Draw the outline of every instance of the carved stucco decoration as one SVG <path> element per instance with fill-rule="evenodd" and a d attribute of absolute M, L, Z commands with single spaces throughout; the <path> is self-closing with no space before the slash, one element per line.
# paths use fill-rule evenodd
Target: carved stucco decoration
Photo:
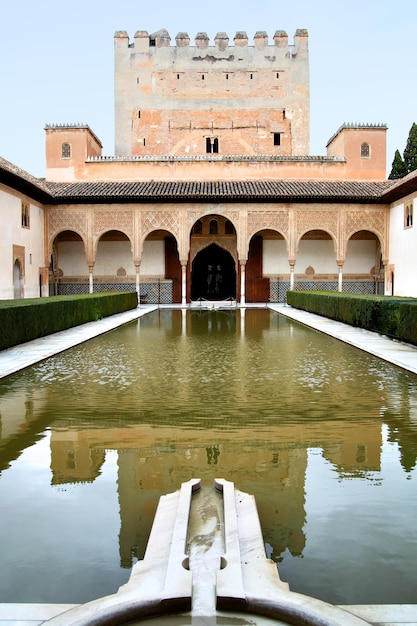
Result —
<path fill-rule="evenodd" d="M 378 210 L 365 210 L 358 211 L 346 211 L 346 217 L 345 238 L 346 243 L 354 233 L 363 230 L 368 230 L 378 236 L 382 244 L 384 244 L 386 237 L 386 213 L 384 209 Z"/>
<path fill-rule="evenodd" d="M 88 236 L 88 224 L 87 211 L 84 209 L 77 210 L 51 209 L 48 212 L 48 244 L 49 248 L 48 253 L 48 258 L 50 255 L 52 250 L 53 242 L 57 235 L 62 232 L 67 230 L 77 233 L 82 239 L 85 246 Z"/>
<path fill-rule="evenodd" d="M 145 212 L 145 211 L 141 213 L 141 229 L 143 240 L 153 231 L 158 230 L 166 230 L 171 233 L 177 239 L 177 243 L 179 243 L 180 231 L 180 211 L 151 211 Z"/>
<path fill-rule="evenodd" d="M 283 235 L 286 240 L 288 240 L 289 230 L 289 217 L 288 210 L 278 210 L 274 211 L 248 211 L 248 225 L 247 229 L 248 235 L 248 245 L 250 239 L 259 231 L 267 229 L 276 231 Z"/>
<path fill-rule="evenodd" d="M 124 233 L 132 242 L 134 237 L 134 210 L 105 210 L 101 209 L 94 212 L 93 235 L 94 239 L 98 239 L 106 232 L 110 230 L 116 230 Z"/>
<path fill-rule="evenodd" d="M 337 238 L 339 219 L 339 211 L 335 210 L 330 211 L 322 210 L 313 210 L 307 209 L 305 210 L 296 210 L 296 216 L 295 223 L 297 242 L 307 231 L 318 230 L 323 230 L 329 233 L 336 242 Z"/>

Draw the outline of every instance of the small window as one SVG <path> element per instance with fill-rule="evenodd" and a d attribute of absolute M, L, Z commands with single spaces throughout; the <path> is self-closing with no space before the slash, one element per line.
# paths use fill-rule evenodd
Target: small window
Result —
<path fill-rule="evenodd" d="M 369 158 L 370 156 L 370 145 L 367 143 L 365 142 L 361 144 L 361 158 Z"/>
<path fill-rule="evenodd" d="M 151 47 L 155 47 L 156 45 L 156 39 L 154 37 L 150 37 L 149 40 L 149 46 Z"/>
<path fill-rule="evenodd" d="M 210 221 L 209 228 L 209 233 L 217 235 L 218 233 L 218 224 L 217 220 L 214 220 L 214 219 Z"/>
<path fill-rule="evenodd" d="M 279 72 L 277 72 L 276 75 L 276 79 L 279 79 Z"/>
<path fill-rule="evenodd" d="M 71 145 L 68 143 L 63 143 L 61 149 L 61 155 L 62 159 L 70 159 L 71 157 Z"/>
<path fill-rule="evenodd" d="M 177 74 L 177 80 L 181 79 L 180 78 L 180 74 L 178 72 Z"/>
<path fill-rule="evenodd" d="M 205 80 L 205 76 L 203 73 L 201 76 L 202 81 L 203 80 Z"/>
<path fill-rule="evenodd" d="M 281 144 L 281 133 L 274 132 L 276 133 L 273 133 L 274 146 L 280 146 Z"/>
<path fill-rule="evenodd" d="M 142 118 L 141 117 L 141 112 L 142 111 L 138 110 L 138 119 Z"/>
<path fill-rule="evenodd" d="M 21 207 L 21 226 L 24 228 L 30 228 L 30 208 L 29 203 L 25 202 L 22 202 Z"/>
<path fill-rule="evenodd" d="M 413 204 L 410 204 L 405 206 L 404 211 L 404 228 L 411 228 L 413 225 Z"/>
<path fill-rule="evenodd" d="M 250 73 L 250 78 L 252 81 L 253 77 L 253 73 Z"/>
<path fill-rule="evenodd" d="M 207 137 L 206 140 L 206 152 L 207 154 L 214 153 L 218 153 L 219 151 L 219 145 L 218 138 L 216 137 Z"/>
<path fill-rule="evenodd" d="M 227 72 L 225 75 L 226 80 L 230 79 L 229 78 L 229 74 Z"/>

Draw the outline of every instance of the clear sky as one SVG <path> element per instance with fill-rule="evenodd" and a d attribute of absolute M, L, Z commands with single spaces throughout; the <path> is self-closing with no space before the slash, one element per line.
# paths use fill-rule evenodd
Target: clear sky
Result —
<path fill-rule="evenodd" d="M 103 155 L 114 155 L 113 74 L 113 37 L 116 30 L 126 30 L 132 40 L 136 30 L 146 30 L 150 33 L 166 27 L 174 43 L 177 32 L 187 31 L 192 41 L 199 30 L 207 32 L 211 45 L 217 32 L 225 31 L 232 41 L 236 31 L 246 30 L 251 44 L 255 31 L 266 30 L 271 40 L 276 29 L 286 30 L 291 44 L 297 28 L 306 28 L 309 33 L 311 103 L 310 132 L 310 155 L 325 155 L 327 141 L 343 122 L 387 123 L 387 169 L 389 174 L 395 150 L 403 152 L 412 123 L 417 121 L 417 44 L 416 40 L 417 0 L 291 0 L 210 0 L 205 3 L 187 0 L 162 0 L 152 2 L 140 0 L 3 0 L 1 8 L 0 55 L 1 73 L 0 118 L 0 155 L 32 174 L 41 177 L 45 174 L 44 127 L 46 123 L 87 123 L 103 143 Z"/>

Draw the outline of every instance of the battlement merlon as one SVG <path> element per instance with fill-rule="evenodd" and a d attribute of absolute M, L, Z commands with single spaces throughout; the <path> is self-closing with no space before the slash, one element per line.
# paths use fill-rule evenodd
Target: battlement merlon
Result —
<path fill-rule="evenodd" d="M 129 36 L 126 31 L 116 31 L 114 37 L 115 45 L 121 52 L 130 48 L 136 53 L 149 54 L 158 54 L 158 50 L 166 48 L 189 48 L 192 53 L 198 55 L 199 51 L 205 55 L 211 52 L 218 53 L 228 51 L 232 53 L 233 49 L 251 48 L 255 51 L 265 51 L 276 52 L 285 50 L 290 57 L 304 58 L 308 56 L 308 31 L 304 29 L 297 29 L 292 46 L 288 42 L 288 34 L 283 30 L 276 30 L 273 36 L 273 45 L 269 44 L 268 34 L 264 31 L 257 31 L 253 38 L 253 46 L 249 46 L 249 39 L 246 31 L 237 31 L 233 40 L 233 45 L 229 45 L 231 41 L 225 32 L 218 32 L 214 39 L 214 45 L 210 45 L 210 40 L 205 32 L 199 32 L 195 37 L 195 46 L 190 46 L 190 38 L 187 32 L 179 32 L 175 38 L 175 46 L 171 46 L 171 37 L 167 29 L 161 29 L 151 35 L 146 30 L 139 30 L 135 33 L 133 43 L 130 42 Z"/>

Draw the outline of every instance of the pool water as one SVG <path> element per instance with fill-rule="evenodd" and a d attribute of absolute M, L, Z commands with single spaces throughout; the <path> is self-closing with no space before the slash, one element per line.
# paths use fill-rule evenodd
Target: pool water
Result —
<path fill-rule="evenodd" d="M 233 481 L 238 489 L 256 496 L 267 555 L 277 563 L 281 579 L 288 582 L 291 589 L 337 604 L 416 603 L 417 518 L 417 377 L 266 309 L 228 310 L 160 310 L 0 382 L 0 602 L 44 602 L 81 603 L 114 592 L 129 578 L 131 565 L 143 556 L 159 496 L 177 490 L 182 482 L 196 476 L 209 486 L 217 476 Z"/>

